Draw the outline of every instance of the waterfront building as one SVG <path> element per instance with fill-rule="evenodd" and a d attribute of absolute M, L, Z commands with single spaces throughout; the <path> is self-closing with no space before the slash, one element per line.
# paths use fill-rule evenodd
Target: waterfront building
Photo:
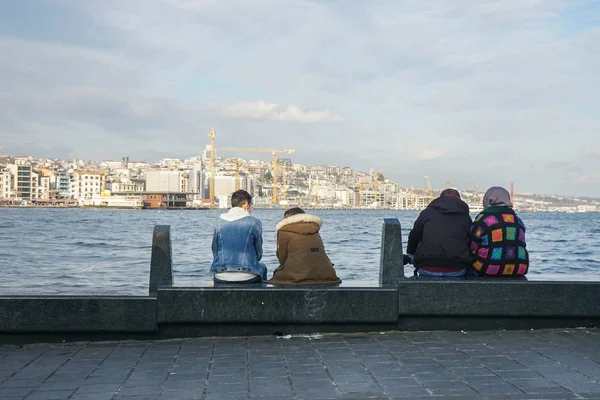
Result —
<path fill-rule="evenodd" d="M 7 170 L 5 171 L 0 171 L 0 199 L 8 199 L 11 197 L 12 181 L 12 174 Z"/>
<path fill-rule="evenodd" d="M 186 192 L 188 187 L 187 172 L 175 170 L 151 169 L 147 171 L 146 178 L 146 192 L 174 193 L 179 192 Z"/>
<path fill-rule="evenodd" d="M 75 170 L 72 175 L 70 187 L 70 197 L 79 200 L 87 200 L 91 199 L 93 195 L 101 194 L 104 184 L 104 177 L 101 172 L 92 170 Z"/>
<path fill-rule="evenodd" d="M 7 165 L 7 169 L 9 170 L 12 176 L 11 180 L 12 184 L 11 190 L 15 193 L 15 197 L 24 200 L 34 200 L 38 198 L 38 181 L 39 177 L 37 173 L 33 171 L 32 165 L 28 161 L 26 158 L 16 158 L 14 164 Z"/>

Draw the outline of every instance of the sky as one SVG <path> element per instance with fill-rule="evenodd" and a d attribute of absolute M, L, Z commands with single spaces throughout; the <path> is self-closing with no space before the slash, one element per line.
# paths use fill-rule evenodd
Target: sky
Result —
<path fill-rule="evenodd" d="M 425 176 L 429 176 L 434 187 L 445 187 L 445 181 L 464 189 L 514 183 L 516 191 L 600 197 L 600 0 L 373 0 L 102 0 L 11 0 L 0 2 L 0 154 L 104 160 L 128 156 L 133 160 L 157 161 L 161 157 L 185 158 L 197 155 L 207 144 L 211 125 L 216 129 L 216 147 L 294 148 L 293 163 L 347 166 L 357 170 L 390 169 L 385 175 L 404 186 L 426 187 Z M 269 154 L 221 154 L 269 160 Z"/>

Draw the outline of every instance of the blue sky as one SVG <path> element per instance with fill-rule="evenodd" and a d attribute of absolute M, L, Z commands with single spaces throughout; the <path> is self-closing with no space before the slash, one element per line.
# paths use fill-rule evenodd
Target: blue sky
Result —
<path fill-rule="evenodd" d="M 425 186 L 424 175 L 430 176 L 434 186 L 442 187 L 447 179 L 462 188 L 515 184 L 516 191 L 600 196 L 600 2 L 579 0 L 425 1 L 378 0 L 370 2 L 328 1 L 140 0 L 95 2 L 74 0 L 27 0 L 0 3 L 0 154 L 115 159 L 125 156 L 152 161 L 162 157 L 190 157 L 206 145 L 211 124 L 217 128 L 218 147 L 295 147 L 294 162 L 345 165 L 359 170 L 390 168 L 389 176 L 404 186 Z"/>

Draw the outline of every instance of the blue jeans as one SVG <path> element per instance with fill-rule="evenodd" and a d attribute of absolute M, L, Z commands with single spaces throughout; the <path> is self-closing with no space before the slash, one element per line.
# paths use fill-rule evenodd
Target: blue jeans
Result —
<path fill-rule="evenodd" d="M 417 271 L 420 276 L 442 277 L 457 277 L 464 276 L 466 271 L 466 269 L 460 271 L 452 272 L 434 272 L 421 269 L 417 270 Z"/>

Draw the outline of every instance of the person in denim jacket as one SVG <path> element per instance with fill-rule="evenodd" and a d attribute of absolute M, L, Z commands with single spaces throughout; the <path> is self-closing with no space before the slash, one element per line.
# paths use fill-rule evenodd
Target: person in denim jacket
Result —
<path fill-rule="evenodd" d="M 249 283 L 260 282 L 267 279 L 267 269 L 264 263 L 260 263 L 263 253 L 262 225 L 260 220 L 250 215 L 252 208 L 252 196 L 244 190 L 238 190 L 232 194 L 231 201 L 232 207 L 228 212 L 221 215 L 217 220 L 212 242 L 213 262 L 210 270 L 214 277 L 215 283 Z"/>

